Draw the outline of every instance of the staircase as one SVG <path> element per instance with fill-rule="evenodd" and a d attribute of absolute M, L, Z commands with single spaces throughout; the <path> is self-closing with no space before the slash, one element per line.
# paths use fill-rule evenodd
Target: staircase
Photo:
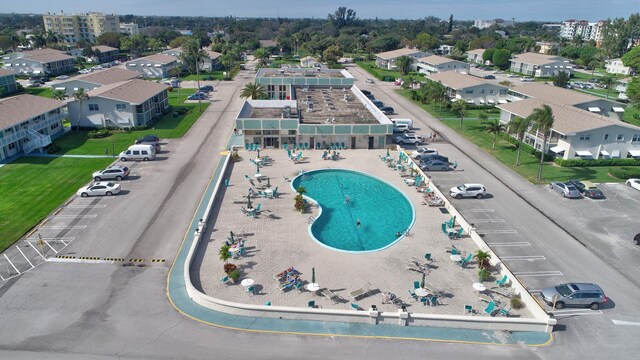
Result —
<path fill-rule="evenodd" d="M 29 128 L 24 130 L 26 137 L 31 141 L 24 143 L 23 147 L 23 151 L 26 155 L 30 153 L 37 148 L 42 148 L 52 143 L 50 136 L 41 134 L 40 133 Z"/>

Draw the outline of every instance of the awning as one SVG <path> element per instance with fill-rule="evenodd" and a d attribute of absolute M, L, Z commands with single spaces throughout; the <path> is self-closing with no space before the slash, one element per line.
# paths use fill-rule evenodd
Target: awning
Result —
<path fill-rule="evenodd" d="M 499 104 L 505 104 L 509 102 L 506 100 L 498 100 Z"/>
<path fill-rule="evenodd" d="M 610 157 L 610 154 L 605 150 L 601 150 L 600 153 L 601 155 L 606 157 Z"/>
<path fill-rule="evenodd" d="M 628 152 L 631 156 L 636 157 L 640 157 L 640 150 L 628 150 Z"/>
<path fill-rule="evenodd" d="M 588 107 L 588 111 L 593 112 L 601 112 L 601 109 L 598 107 Z"/>
<path fill-rule="evenodd" d="M 612 107 L 612 111 L 616 112 L 617 113 L 621 113 L 625 112 L 624 108 L 620 107 Z"/>
<path fill-rule="evenodd" d="M 620 150 L 613 150 L 611 156 L 613 158 L 620 158 Z"/>
<path fill-rule="evenodd" d="M 64 87 L 55 87 L 55 90 L 66 90 L 66 88 Z"/>
<path fill-rule="evenodd" d="M 468 100 L 465 102 L 472 104 L 475 102 L 472 100 Z"/>
<path fill-rule="evenodd" d="M 557 154 L 566 151 L 560 147 L 562 146 L 555 146 L 551 148 L 550 147 L 550 151 L 551 151 Z"/>
<path fill-rule="evenodd" d="M 576 154 L 581 157 L 593 157 L 593 155 L 588 151 L 576 151 Z"/>
<path fill-rule="evenodd" d="M 485 103 L 484 99 L 480 99 L 479 101 L 482 105 L 483 104 Z"/>
<path fill-rule="evenodd" d="M 493 100 L 488 100 L 488 103 L 493 104 L 495 104 L 495 101 Z"/>

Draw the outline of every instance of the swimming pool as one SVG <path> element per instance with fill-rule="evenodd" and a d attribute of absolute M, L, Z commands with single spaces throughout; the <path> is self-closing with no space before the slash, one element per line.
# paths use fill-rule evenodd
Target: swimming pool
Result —
<path fill-rule="evenodd" d="M 396 187 L 382 180 L 367 174 L 352 170 L 340 169 L 323 169 L 306 172 L 292 180 L 292 188 L 297 189 L 300 185 L 306 189 L 305 195 L 318 202 L 321 212 L 319 216 L 310 227 L 310 235 L 320 244 L 339 251 L 350 252 L 369 252 L 382 250 L 396 243 L 413 224 L 415 220 L 415 211 L 409 199 Z"/>

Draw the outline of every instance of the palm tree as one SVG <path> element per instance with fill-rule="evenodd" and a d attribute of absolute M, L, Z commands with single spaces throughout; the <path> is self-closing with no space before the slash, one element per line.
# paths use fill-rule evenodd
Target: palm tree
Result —
<path fill-rule="evenodd" d="M 536 130 L 539 134 L 541 132 L 543 135 L 543 142 L 541 150 L 539 170 L 538 171 L 537 179 L 539 182 L 542 178 L 542 170 L 544 162 L 544 157 L 546 150 L 546 145 L 549 135 L 549 133 L 552 127 L 554 122 L 554 118 L 553 113 L 551 107 L 547 105 L 543 105 L 543 107 L 534 109 L 530 117 L 533 123 L 532 129 Z"/>
<path fill-rule="evenodd" d="M 497 119 L 496 119 L 492 122 L 490 122 L 486 125 L 486 129 L 489 133 L 494 135 L 493 138 L 492 149 L 495 150 L 495 146 L 496 140 L 498 136 L 501 132 L 505 131 L 505 126 Z"/>
<path fill-rule="evenodd" d="M 532 122 L 530 117 L 525 118 L 519 117 L 514 117 L 509 123 L 509 131 L 514 133 L 518 142 L 516 164 L 516 166 L 519 166 L 521 149 L 522 142 L 525 134 L 528 130 Z"/>
<path fill-rule="evenodd" d="M 460 118 L 460 130 L 462 130 L 463 126 L 463 122 L 464 118 L 467 113 L 467 105 L 465 101 L 460 99 L 453 103 L 452 108 L 452 110 L 458 114 Z"/>
<path fill-rule="evenodd" d="M 64 90 L 54 90 L 52 94 L 52 98 L 58 100 L 63 101 L 69 98 L 69 97 Z"/>
<path fill-rule="evenodd" d="M 260 99 L 268 97 L 266 92 L 262 86 L 256 83 L 248 83 L 248 84 L 244 86 L 240 93 L 240 97 L 242 98 L 249 99 L 247 98 L 256 99 Z"/>
<path fill-rule="evenodd" d="M 612 76 L 611 75 L 607 75 L 602 77 L 601 77 L 599 81 L 607 90 L 606 94 L 606 98 L 609 99 L 609 94 L 612 86 L 616 83 L 616 79 Z"/>
<path fill-rule="evenodd" d="M 480 112 L 478 115 L 478 119 L 480 120 L 480 124 L 483 124 L 487 122 L 488 121 L 488 117 L 487 113 L 483 112 Z"/>
<path fill-rule="evenodd" d="M 254 57 L 258 60 L 258 64 L 260 67 L 264 67 L 268 65 L 269 61 L 270 54 L 266 48 L 258 48 L 254 53 Z"/>
<path fill-rule="evenodd" d="M 406 75 L 411 69 L 412 59 L 414 58 L 407 56 L 400 56 L 400 57 L 396 59 L 396 65 L 398 69 L 401 73 L 402 75 Z"/>
<path fill-rule="evenodd" d="M 490 264 L 491 254 L 487 252 L 481 250 L 477 250 L 474 255 L 474 258 L 477 262 L 479 268 L 486 269 L 490 267 L 492 265 Z"/>
<path fill-rule="evenodd" d="M 76 126 L 76 130 L 78 133 L 80 126 L 80 120 L 82 113 L 82 109 L 83 102 L 84 100 L 88 100 L 89 98 L 88 94 L 85 92 L 84 88 L 80 88 L 73 94 L 74 100 L 79 102 L 79 106 L 78 117 Z"/>

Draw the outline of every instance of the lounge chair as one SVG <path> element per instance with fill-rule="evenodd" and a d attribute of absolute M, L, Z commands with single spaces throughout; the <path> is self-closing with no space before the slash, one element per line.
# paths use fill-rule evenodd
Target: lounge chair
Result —
<path fill-rule="evenodd" d="M 505 285 L 508 280 L 508 276 L 506 275 L 505 274 L 501 280 L 496 280 L 496 284 L 500 286 L 501 287 Z"/>
<path fill-rule="evenodd" d="M 466 305 L 465 303 L 464 308 L 463 316 L 464 315 L 473 315 L 473 306 L 471 305 Z"/>
<path fill-rule="evenodd" d="M 484 312 L 490 316 L 494 316 L 492 315 L 495 310 L 496 305 L 495 302 L 491 301 L 490 301 L 486 308 L 485 307 Z"/>
<path fill-rule="evenodd" d="M 423 305 L 424 306 L 426 306 L 428 299 L 427 297 L 422 297 L 421 296 L 420 301 Z"/>
<path fill-rule="evenodd" d="M 410 299 L 412 299 L 417 302 L 418 301 L 419 301 L 418 297 L 415 293 L 414 291 L 410 290 L 408 290 L 409 296 L 410 294 Z"/>
<path fill-rule="evenodd" d="M 247 150 L 248 151 L 250 146 L 249 142 L 248 144 L 247 142 L 245 145 L 245 150 Z"/>
<path fill-rule="evenodd" d="M 463 267 L 465 267 L 470 261 L 473 255 L 471 252 L 467 255 L 467 257 L 459 261 L 458 264 L 459 265 Z"/>
<path fill-rule="evenodd" d="M 309 150 L 309 143 L 304 143 L 305 150 Z"/>
<path fill-rule="evenodd" d="M 455 221 L 456 217 L 454 214 L 454 217 L 453 215 L 447 223 L 447 226 L 450 228 L 454 228 L 455 226 Z"/>
<path fill-rule="evenodd" d="M 221 278 L 220 281 L 223 284 L 227 284 L 230 280 L 228 276 L 225 276 Z"/>
<path fill-rule="evenodd" d="M 341 143 L 343 151 L 344 150 L 348 149 L 347 148 L 344 142 L 342 143 Z"/>
<path fill-rule="evenodd" d="M 447 223 L 445 222 L 441 224 L 441 231 L 444 235 L 448 235 L 449 231 L 448 230 Z"/>
<path fill-rule="evenodd" d="M 307 306 L 311 308 L 315 308 L 315 301 L 311 300 L 307 302 Z"/>
<path fill-rule="evenodd" d="M 339 296 L 330 290 L 328 289 L 326 289 L 321 292 L 322 296 L 323 296 L 332 301 L 333 303 L 338 304 L 340 300 L 341 300 Z"/>
<path fill-rule="evenodd" d="M 436 296 L 431 296 L 427 299 L 429 300 L 429 304 L 430 306 L 434 306 L 438 305 L 438 297 Z"/>
<path fill-rule="evenodd" d="M 283 150 L 287 150 L 288 146 L 288 143 L 284 143 L 283 146 Z"/>
<path fill-rule="evenodd" d="M 450 233 L 450 238 L 453 239 L 457 239 L 461 238 L 463 233 L 464 233 L 464 229 L 461 227 L 455 232 Z"/>
<path fill-rule="evenodd" d="M 370 289 L 371 284 L 367 283 L 366 282 L 365 286 L 356 290 L 349 292 L 349 295 L 353 300 L 357 300 L 357 298 L 365 296 L 370 294 L 371 290 Z"/>
<path fill-rule="evenodd" d="M 420 281 L 417 280 L 413 282 L 414 289 L 416 289 L 420 288 Z"/>
<path fill-rule="evenodd" d="M 246 291 L 251 295 L 255 295 L 255 286 L 251 285 L 252 286 L 247 287 Z"/>
<path fill-rule="evenodd" d="M 354 303 L 351 303 L 351 307 L 356 310 L 361 310 L 361 308 L 358 304 Z"/>
<path fill-rule="evenodd" d="M 507 309 L 505 308 L 500 308 L 499 313 L 501 315 L 506 316 L 504 317 L 509 317 L 511 308 Z"/>
<path fill-rule="evenodd" d="M 478 294 L 478 299 L 484 302 L 491 303 L 489 302 L 493 302 L 493 299 L 490 297 L 486 295 L 482 294 Z"/>
<path fill-rule="evenodd" d="M 425 260 L 429 261 L 433 261 L 432 254 L 430 253 L 426 253 L 424 257 L 425 259 Z"/>

